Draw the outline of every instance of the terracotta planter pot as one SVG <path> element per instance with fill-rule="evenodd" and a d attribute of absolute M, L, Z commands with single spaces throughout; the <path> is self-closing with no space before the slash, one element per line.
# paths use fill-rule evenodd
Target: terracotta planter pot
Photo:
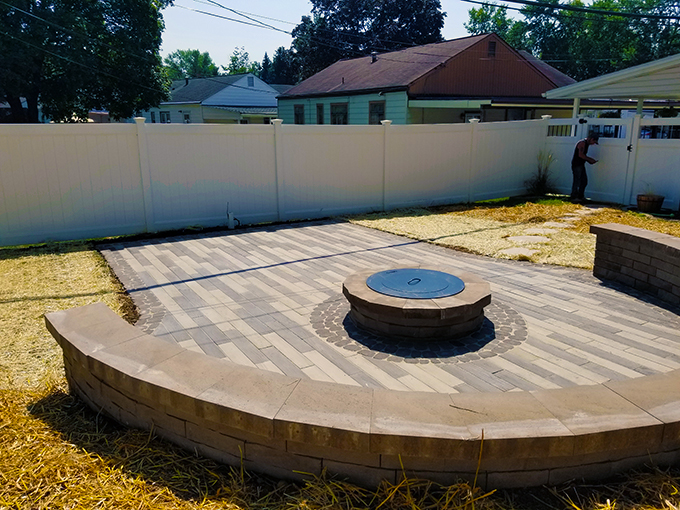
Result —
<path fill-rule="evenodd" d="M 660 211 L 665 197 L 660 195 L 650 194 L 638 194 L 637 197 L 637 204 L 639 212 L 650 213 L 657 213 Z"/>

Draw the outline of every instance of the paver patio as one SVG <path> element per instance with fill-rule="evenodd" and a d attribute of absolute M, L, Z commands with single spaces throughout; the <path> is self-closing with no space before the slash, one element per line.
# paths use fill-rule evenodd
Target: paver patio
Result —
<path fill-rule="evenodd" d="M 114 243 L 100 249 L 141 311 L 138 328 L 189 349 L 245 365 L 292 376 L 373 388 L 449 393 L 464 392 L 498 392 L 561 388 L 635 378 L 680 369 L 680 319 L 676 310 L 650 297 L 597 279 L 588 271 L 475 256 L 338 221 L 323 221 Z M 435 345 L 393 344 L 357 330 L 345 317 L 350 306 L 340 291 L 345 277 L 360 270 L 419 264 L 472 272 L 491 283 L 492 303 L 486 309 L 487 322 L 465 345 L 442 342 Z"/>

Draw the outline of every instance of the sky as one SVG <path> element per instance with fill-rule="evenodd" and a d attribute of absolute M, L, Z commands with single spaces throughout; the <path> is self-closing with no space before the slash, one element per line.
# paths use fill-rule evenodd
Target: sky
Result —
<path fill-rule="evenodd" d="M 225 8 L 229 8 L 284 31 L 290 32 L 300 21 L 301 17 L 310 14 L 312 4 L 307 0 L 213 0 L 224 8 L 217 6 L 209 0 L 175 0 L 175 4 L 162 11 L 166 26 L 161 51 L 163 57 L 177 50 L 197 49 L 202 52 L 208 52 L 216 65 L 227 67 L 234 49 L 244 47 L 251 61 L 261 62 L 266 51 L 271 59 L 274 52 L 279 46 L 290 47 L 292 39 L 288 34 L 269 29 L 256 27 L 201 13 L 195 11 L 201 11 L 249 23 L 253 22 Z M 479 5 L 457 0 L 440 0 L 443 11 L 447 13 L 442 34 L 445 39 L 452 39 L 468 35 L 462 24 L 468 20 L 468 10 Z"/>

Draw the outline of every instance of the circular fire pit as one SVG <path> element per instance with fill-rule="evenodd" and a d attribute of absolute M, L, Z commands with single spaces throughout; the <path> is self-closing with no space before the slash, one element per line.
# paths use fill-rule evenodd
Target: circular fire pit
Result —
<path fill-rule="evenodd" d="M 480 327 L 484 319 L 484 307 L 491 302 L 490 285 L 476 275 L 465 272 L 443 272 L 433 268 L 395 268 L 380 272 L 367 270 L 356 273 L 347 278 L 343 284 L 343 293 L 351 304 L 350 316 L 357 325 L 380 335 L 402 338 L 429 339 L 459 338 L 467 335 Z"/>

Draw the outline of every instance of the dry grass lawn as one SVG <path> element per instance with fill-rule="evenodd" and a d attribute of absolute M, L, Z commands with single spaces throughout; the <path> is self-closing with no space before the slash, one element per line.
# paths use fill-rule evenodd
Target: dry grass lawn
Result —
<path fill-rule="evenodd" d="M 349 219 L 357 224 L 425 241 L 476 254 L 499 258 L 529 260 L 533 262 L 592 269 L 595 249 L 595 236 L 589 233 L 589 227 L 594 224 L 619 223 L 680 236 L 680 222 L 661 219 L 609 207 L 592 208 L 592 214 L 581 214 L 586 208 L 580 205 L 560 200 L 543 200 L 535 202 L 500 202 L 478 203 L 471 207 L 458 205 L 425 209 L 419 208 L 363 215 Z M 556 229 L 551 233 L 540 235 L 550 238 L 550 242 L 524 243 L 520 245 L 512 241 L 510 237 L 523 235 L 527 229 L 542 227 L 545 222 L 559 222 L 569 215 L 578 218 L 569 227 Z M 518 246 L 535 250 L 532 256 L 519 256 L 505 255 L 502 251 Z"/>
<path fill-rule="evenodd" d="M 515 491 L 501 491 L 488 495 L 466 483 L 444 487 L 424 481 L 406 480 L 396 486 L 387 483 L 374 492 L 322 477 L 305 484 L 291 484 L 220 465 L 186 452 L 147 433 L 123 428 L 93 411 L 67 392 L 60 350 L 44 326 L 44 313 L 102 301 L 131 322 L 136 320 L 134 307 L 98 252 L 88 243 L 65 243 L 23 249 L 0 249 L 0 476 L 0 509 L 263 509 L 273 510 L 306 509 L 468 509 L 489 510 L 602 509 L 677 510 L 680 506 L 680 472 L 652 468 L 598 485 L 566 484 L 560 487 Z M 435 242 L 448 241 L 452 247 L 485 254 L 513 229 L 557 218 L 577 207 L 570 204 L 504 207 L 492 204 L 465 209 L 460 207 L 439 208 L 433 211 L 415 210 L 402 214 L 380 215 L 354 220 L 374 227 Z M 662 223 L 611 210 L 579 222 L 568 234 L 574 238 L 587 237 L 587 222 L 608 222 L 615 218 L 678 235 L 675 223 Z"/>

